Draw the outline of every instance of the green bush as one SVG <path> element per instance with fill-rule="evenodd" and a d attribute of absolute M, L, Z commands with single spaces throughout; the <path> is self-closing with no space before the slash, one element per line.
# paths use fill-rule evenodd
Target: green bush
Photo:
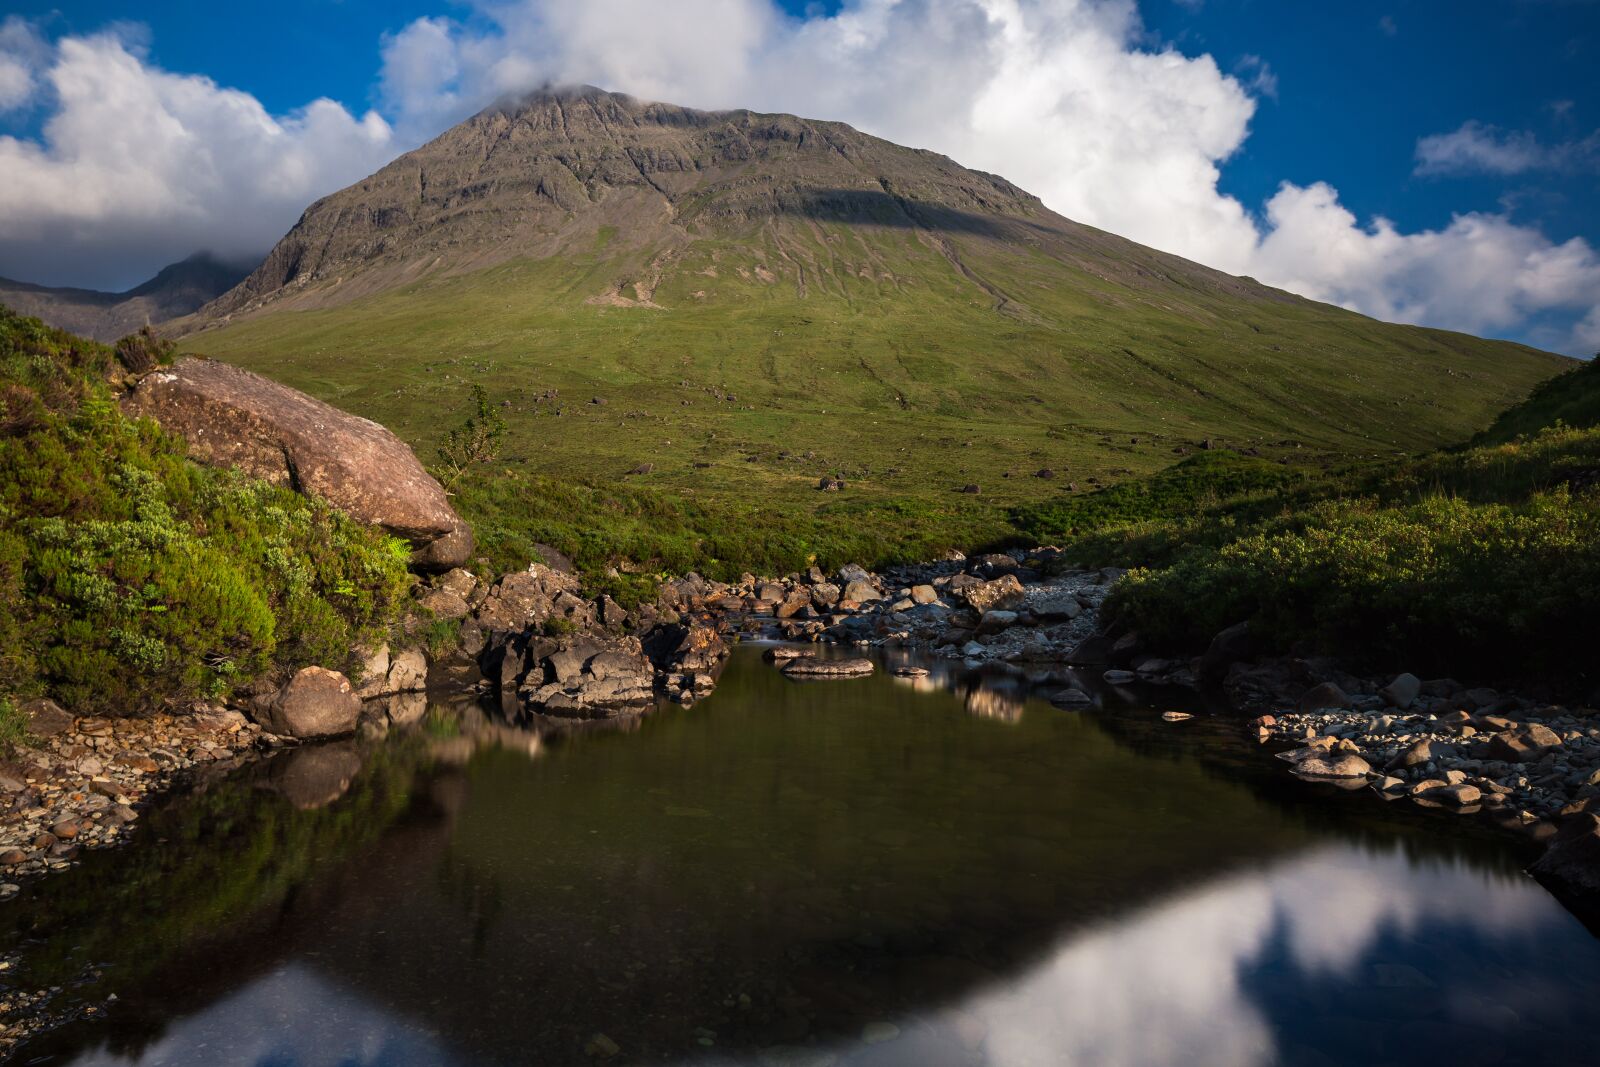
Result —
<path fill-rule="evenodd" d="M 1103 529 L 1177 516 L 1199 509 L 1279 490 L 1286 486 L 1306 482 L 1310 473 L 1228 450 L 1204 451 L 1148 478 L 1122 482 L 1094 492 L 1058 498 L 1013 509 L 1012 521 L 1036 543 L 1059 543 Z"/>
<path fill-rule="evenodd" d="M 14 700 L 10 697 L 0 696 L 0 755 L 9 756 L 14 752 L 17 746 L 28 740 L 28 719 Z"/>
<path fill-rule="evenodd" d="M 571 558 L 582 573 L 588 594 L 608 593 L 628 608 L 651 595 L 658 575 L 696 572 L 717 580 L 737 580 L 742 572 L 773 576 L 802 571 L 813 563 L 830 569 L 855 561 L 872 567 L 928 559 L 947 548 L 983 546 L 1016 531 L 986 521 L 933 513 L 927 504 L 912 500 L 855 501 L 845 497 L 802 515 L 756 501 L 744 506 L 683 496 L 638 486 L 606 484 L 495 471 L 490 478 L 471 473 L 457 484 L 454 503 L 474 528 L 480 553 L 498 571 L 521 569 L 540 557 L 540 545 L 549 545 Z"/>
<path fill-rule="evenodd" d="M 1433 497 L 1402 507 L 1383 507 L 1369 500 L 1333 500 L 1278 524 L 1237 538 L 1220 549 L 1194 552 L 1165 569 L 1135 571 L 1116 587 L 1107 609 L 1110 615 L 1163 646 L 1198 647 L 1224 626 L 1248 619 L 1256 632 L 1281 649 L 1300 639 L 1371 664 L 1478 676 L 1582 678 L 1593 672 L 1592 606 L 1600 601 L 1600 500 L 1563 489 L 1516 504 L 1474 504 L 1459 498 Z"/>
<path fill-rule="evenodd" d="M 0 310 L 0 385 L 30 396 L 29 417 L 0 439 L 0 591 L 11 610 L 0 614 L 0 691 L 49 693 L 79 712 L 129 713 L 169 700 L 221 694 L 276 665 L 349 666 L 354 646 L 384 633 L 406 604 L 408 546 L 290 490 L 189 463 L 180 444 L 150 423 L 124 419 L 101 375 L 112 365 L 109 351 Z"/>

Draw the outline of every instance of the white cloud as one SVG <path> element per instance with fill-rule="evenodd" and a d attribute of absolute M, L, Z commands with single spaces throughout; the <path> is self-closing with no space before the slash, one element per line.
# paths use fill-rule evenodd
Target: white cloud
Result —
<path fill-rule="evenodd" d="M 1507 131 L 1473 120 L 1448 133 L 1428 135 L 1420 139 L 1416 148 L 1416 174 L 1434 176 L 1478 173 L 1507 176 L 1539 170 L 1568 170 L 1600 168 L 1600 130 L 1583 139 L 1545 145 L 1530 131 Z"/>
<path fill-rule="evenodd" d="M 1235 74 L 1244 79 L 1247 87 L 1257 94 L 1273 99 L 1278 97 L 1279 82 L 1276 74 L 1269 63 L 1259 55 L 1245 54 L 1235 66 Z"/>
<path fill-rule="evenodd" d="M 1573 329 L 1574 352 L 1600 357 L 1600 306 L 1589 312 Z"/>
<path fill-rule="evenodd" d="M 13 111 L 31 102 L 35 94 L 37 72 L 47 59 L 49 47 L 31 23 L 19 16 L 11 15 L 0 22 L 0 112 Z"/>
<path fill-rule="evenodd" d="M 0 273 L 45 280 L 95 281 L 96 265 L 138 258 L 141 270 L 201 247 L 260 250 L 284 231 L 304 206 L 507 93 L 550 83 L 584 82 L 701 108 L 749 107 L 845 121 L 896 142 L 939 150 L 972 167 L 1003 174 L 1069 217 L 1208 264 L 1384 317 L 1468 330 L 1516 333 L 1533 320 L 1579 322 L 1596 308 L 1596 253 L 1580 239 L 1559 244 L 1503 214 L 1462 215 L 1442 230 L 1403 234 L 1386 220 L 1359 221 L 1326 184 L 1285 185 L 1259 216 L 1219 190 L 1220 167 L 1245 144 L 1257 102 L 1277 82 L 1265 58 L 1251 57 L 1230 77 L 1210 56 L 1151 46 L 1134 0 L 848 0 L 835 15 L 786 16 L 769 0 L 588 0 L 472 0 L 465 19 L 420 18 L 382 41 L 378 95 L 385 114 L 357 117 L 326 99 L 287 116 L 270 116 L 254 98 L 199 78 L 159 71 L 116 37 L 67 38 L 55 44 L 44 79 L 54 91 L 53 112 L 40 142 L 0 137 L 0 222 Z M 1590 348 L 1575 332 L 1556 343 L 1575 352 Z M 1469 150 L 1453 142 L 1438 149 L 1440 161 Z M 1521 142 L 1501 137 L 1493 145 L 1513 155 Z"/>
<path fill-rule="evenodd" d="M 1338 201 L 1334 190 L 1320 182 L 1308 188 L 1286 185 L 1267 203 L 1267 229 L 1256 256 L 1263 275 L 1296 292 L 1393 321 L 1437 324 L 1476 333 L 1509 330 L 1541 310 L 1592 307 L 1600 293 L 1600 256 L 1578 237 L 1558 246 L 1533 229 L 1516 225 L 1499 215 L 1461 214 L 1442 230 L 1403 234 L 1381 217 L 1365 229 Z"/>
<path fill-rule="evenodd" d="M 139 280 L 161 266 L 205 247 L 227 256 L 262 252 L 276 241 L 311 200 L 372 171 L 397 151 L 389 125 L 374 112 L 357 119 L 332 100 L 316 100 L 289 116 L 271 116 L 251 95 L 221 87 L 202 77 L 171 74 L 152 67 L 118 34 L 63 38 L 53 47 L 44 74 L 54 105 L 40 141 L 0 136 L 0 275 L 42 282 L 118 286 Z"/>

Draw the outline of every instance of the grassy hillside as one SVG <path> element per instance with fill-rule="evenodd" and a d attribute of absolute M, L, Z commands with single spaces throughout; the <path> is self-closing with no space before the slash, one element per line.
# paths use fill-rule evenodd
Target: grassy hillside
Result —
<path fill-rule="evenodd" d="M 287 489 L 190 463 L 181 444 L 150 423 L 122 417 L 106 378 L 122 375 L 119 353 L 0 308 L 0 605 L 0 706 L 13 707 L 15 697 L 53 696 L 78 713 L 126 714 L 173 700 L 222 695 L 274 666 L 348 666 L 356 643 L 382 635 L 407 603 L 409 547 Z M 141 365 L 158 352 L 136 352 L 130 362 Z"/>
<path fill-rule="evenodd" d="M 1577 428 L 1600 427 L 1600 354 L 1595 359 L 1575 367 L 1541 384 L 1525 401 L 1510 408 L 1497 417 L 1492 426 L 1477 437 L 1473 444 L 1491 444 L 1508 442 L 1521 435 L 1532 434 L 1558 423 Z"/>
<path fill-rule="evenodd" d="M 963 256 L 994 282 L 1028 295 L 1027 316 L 998 312 L 980 288 L 935 263 L 913 234 L 879 235 L 899 285 L 842 279 L 839 291 L 807 291 L 740 277 L 741 252 L 712 245 L 698 250 L 714 280 L 685 267 L 653 296 L 661 308 L 596 306 L 584 300 L 616 266 L 604 256 L 514 263 L 316 310 L 280 310 L 191 336 L 183 347 L 239 363 L 390 426 L 426 457 L 475 383 L 503 403 L 511 434 L 497 474 L 533 488 L 541 477 L 580 481 L 775 518 L 823 533 L 816 548 L 876 515 L 884 555 L 927 550 L 929 537 L 962 547 L 1010 533 L 1009 508 L 1163 468 L 1208 440 L 1303 463 L 1422 450 L 1468 435 L 1565 364 L 1518 347 L 1435 331 L 1391 326 L 1302 301 L 1257 304 L 1242 321 L 1237 306 L 1202 294 L 1139 302 L 1058 261 L 1016 263 L 977 242 Z M 465 494 L 463 505 L 488 542 L 508 514 L 488 500 L 520 491 L 500 486 L 491 494 Z M 855 240 L 848 227 L 820 227 L 818 246 Z M 815 490 L 822 475 L 839 475 L 848 485 L 840 495 Z M 917 530 L 897 530 L 895 513 L 911 509 Z"/>
<path fill-rule="evenodd" d="M 1551 425 L 1512 441 L 1321 472 L 1285 471 L 1225 453 L 1202 456 L 1153 477 L 1082 497 L 1017 510 L 1018 526 L 1043 539 L 1061 541 L 1082 562 L 1135 567 L 1107 604 L 1110 616 L 1164 650 L 1199 651 L 1222 628 L 1248 620 L 1266 650 L 1288 651 L 1299 643 L 1318 653 L 1336 653 L 1375 670 L 1409 670 L 1479 681 L 1530 683 L 1586 692 L 1600 681 L 1593 652 L 1593 610 L 1600 597 L 1600 430 Z"/>
<path fill-rule="evenodd" d="M 463 486 L 463 505 L 488 546 L 558 535 L 560 522 L 600 535 L 580 547 L 593 555 L 626 539 L 636 563 L 674 565 L 700 540 L 699 556 L 757 570 L 863 553 L 877 561 L 1014 535 L 1009 509 L 1162 469 L 1209 441 L 1304 465 L 1413 452 L 1466 438 L 1569 362 L 1513 344 L 1382 323 L 1237 278 L 1065 219 L 1004 179 L 834 123 L 744 111 L 703 112 L 582 88 L 541 92 L 484 111 L 365 179 L 312 205 L 252 275 L 189 322 L 185 348 L 234 361 L 387 424 L 427 456 L 476 384 L 503 405 L 511 436 L 493 485 Z M 665 509 L 678 529 L 654 548 L 624 526 Z M 842 493 L 817 492 L 821 476 L 843 478 Z"/>

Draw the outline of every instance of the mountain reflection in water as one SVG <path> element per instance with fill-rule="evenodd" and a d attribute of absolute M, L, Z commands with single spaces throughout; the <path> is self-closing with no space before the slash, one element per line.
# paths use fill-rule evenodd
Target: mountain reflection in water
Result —
<path fill-rule="evenodd" d="M 795 685 L 743 648 L 710 701 L 629 721 L 626 731 L 544 735 L 432 712 L 415 733 L 297 751 L 151 813 L 146 831 L 176 843 L 98 855 L 22 904 L 12 943 L 24 980 L 69 986 L 91 965 L 84 995 L 119 996 L 106 1021 L 74 1024 L 24 1050 L 24 1062 L 150 1067 L 565 1064 L 655 1062 L 718 1065 L 1225 1065 L 1584 1062 L 1600 974 L 1598 944 L 1498 846 L 1361 797 L 1320 798 L 1280 773 L 1213 765 L 1238 732 L 1200 719 L 1173 727 L 1148 708 L 1079 715 L 1028 699 L 1018 679 L 952 674 Z"/>

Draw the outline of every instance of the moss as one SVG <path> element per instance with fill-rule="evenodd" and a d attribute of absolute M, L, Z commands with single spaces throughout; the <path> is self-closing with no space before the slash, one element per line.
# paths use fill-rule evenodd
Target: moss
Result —
<path fill-rule="evenodd" d="M 577 632 L 578 625 L 569 619 L 555 616 L 551 616 L 545 620 L 542 626 L 544 635 L 553 638 L 571 634 Z"/>

